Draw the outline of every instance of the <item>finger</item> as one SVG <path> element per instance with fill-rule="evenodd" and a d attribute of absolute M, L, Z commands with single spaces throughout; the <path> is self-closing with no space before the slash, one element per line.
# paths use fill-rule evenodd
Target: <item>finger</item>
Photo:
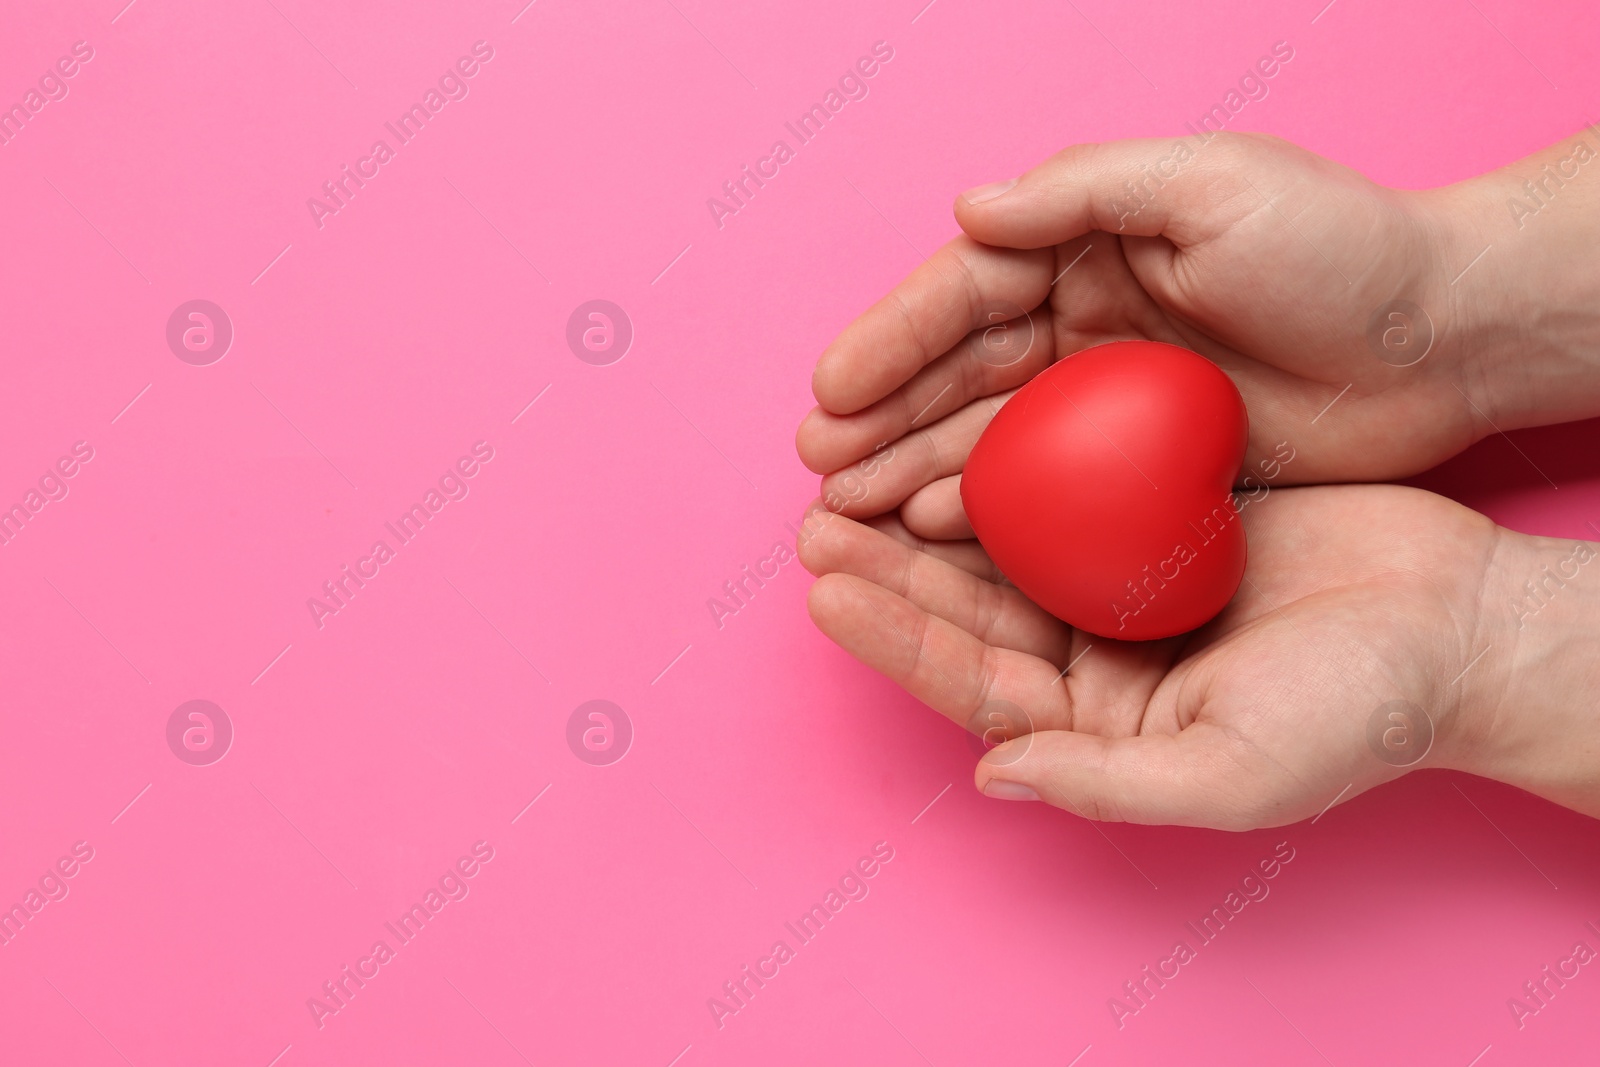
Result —
<path fill-rule="evenodd" d="M 1031 309 L 1016 317 L 1011 310 L 995 308 L 985 312 L 987 321 L 889 395 L 854 413 L 840 416 L 818 406 L 803 419 L 796 436 L 796 448 L 804 465 L 820 475 L 839 470 L 920 427 L 926 427 L 977 398 L 1018 387 L 1051 365 L 1056 354 L 1048 312 Z"/>
<path fill-rule="evenodd" d="M 961 540 L 926 540 L 911 532 L 895 512 L 863 520 L 865 525 L 871 526 L 913 549 L 955 566 L 985 581 L 999 583 L 1004 581 L 1003 576 L 983 548 L 975 539 Z"/>
<path fill-rule="evenodd" d="M 972 538 L 976 536 L 966 516 L 960 495 L 960 474 L 932 482 L 916 491 L 901 504 L 900 513 L 907 529 L 920 537 L 932 540 L 952 541 Z"/>
<path fill-rule="evenodd" d="M 955 216 L 964 231 L 981 243 L 1010 248 L 1033 249 L 1055 245 L 1095 230 L 1149 237 L 1161 236 L 1185 248 L 1223 231 L 1233 218 L 1259 204 L 1230 205 L 1230 193 L 1248 191 L 1239 178 L 1243 156 L 1256 150 L 1249 138 L 1220 136 L 1201 145 L 1189 140 L 1132 140 L 1070 146 L 1009 184 L 1002 182 L 967 191 L 955 201 Z"/>
<path fill-rule="evenodd" d="M 1012 650 L 988 646 L 967 631 L 870 582 L 854 576 L 834 573 L 819 578 L 810 591 L 807 608 L 819 629 L 857 659 L 876 670 L 964 728 L 980 732 L 991 726 L 984 713 L 999 701 L 1027 710 L 1033 729 L 1064 730 L 1071 725 L 1071 709 L 1066 687 L 1050 685 L 1058 672 L 1048 661 Z"/>
<path fill-rule="evenodd" d="M 1091 820 L 1195 826 L 1239 830 L 1283 824 L 1302 817 L 1302 812 L 1272 803 L 1269 782 L 1254 768 L 1241 763 L 1241 751 L 1220 726 L 1197 722 L 1176 734 L 1109 738 L 1065 731 L 1036 733 L 995 747 L 975 768 L 975 783 L 981 792 L 1000 799 L 1036 799 L 1021 792 L 1029 789 L 1040 799 Z"/>
<path fill-rule="evenodd" d="M 987 248 L 966 237 L 957 237 L 843 331 L 824 352 L 813 373 L 813 394 L 824 409 L 838 415 L 854 413 L 885 397 L 962 340 L 971 330 L 992 324 L 987 317 L 996 304 L 1015 307 L 1017 312 L 1039 306 L 1048 292 L 1053 260 L 1049 253 Z"/>
<path fill-rule="evenodd" d="M 1072 644 L 1072 630 L 1011 587 L 996 585 L 914 549 L 877 530 L 841 517 L 800 546 L 800 562 L 814 575 L 841 573 L 861 578 L 909 601 L 912 605 L 966 631 L 982 643 L 1038 657 L 1058 667 L 1065 663 Z"/>
<path fill-rule="evenodd" d="M 957 567 L 985 581 L 1009 584 L 982 547 L 975 539 L 959 541 L 927 541 L 918 537 L 906 528 L 895 511 L 870 517 L 860 521 L 915 551 L 919 551 Z M 830 521 L 844 517 L 827 509 L 819 498 L 808 506 L 802 529 L 797 531 L 797 549 L 827 526 Z"/>
<path fill-rule="evenodd" d="M 831 508 L 851 517 L 862 518 L 892 510 L 927 484 L 960 472 L 979 436 L 1013 392 L 978 399 L 925 429 L 914 432 L 895 442 L 892 448 L 874 459 L 876 472 L 870 479 L 862 476 L 852 467 L 826 475 L 821 482 L 821 495 Z"/>

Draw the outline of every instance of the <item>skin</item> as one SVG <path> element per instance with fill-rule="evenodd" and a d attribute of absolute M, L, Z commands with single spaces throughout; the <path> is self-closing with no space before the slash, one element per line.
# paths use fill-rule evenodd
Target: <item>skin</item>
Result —
<path fill-rule="evenodd" d="M 1596 547 L 1516 534 L 1448 500 L 1407 487 L 1323 483 L 1379 481 L 1421 472 L 1494 431 L 1600 415 L 1600 276 L 1591 254 L 1600 231 L 1600 161 L 1579 165 L 1571 148 L 1580 138 L 1600 150 L 1600 136 L 1586 131 L 1503 171 L 1435 191 L 1395 191 L 1272 137 L 1222 134 L 1177 164 L 1168 140 L 1070 147 L 1012 183 L 970 191 L 955 202 L 959 236 L 847 328 L 820 358 L 812 382 L 818 405 L 798 428 L 799 456 L 822 480 L 823 521 L 801 539 L 800 558 L 817 579 L 808 606 L 824 634 L 940 712 L 1001 743 L 976 766 L 975 785 L 997 799 L 1040 799 L 1090 818 L 1245 829 L 1300 821 L 1412 768 L 1368 742 L 1368 726 L 1392 700 L 1418 708 L 1404 728 L 1434 732 L 1421 766 L 1457 768 L 1508 782 L 1600 817 L 1600 721 L 1584 708 L 1600 677 L 1591 648 L 1600 634 L 1600 599 L 1582 577 Z M 1126 644 L 1073 631 L 1004 581 L 975 540 L 960 507 L 959 474 L 973 443 L 1010 393 L 1053 362 L 1087 346 L 1134 337 L 1185 345 L 1218 363 L 1238 385 L 1252 417 L 1244 520 L 1252 551 L 1243 585 L 1230 605 L 1202 630 L 1162 641 Z M 1426 314 L 1379 321 L 1377 348 L 1368 338 L 1375 312 L 1401 298 Z M 1135 200 L 1123 184 L 1157 173 Z M 1531 200 L 1522 182 L 1544 180 L 1544 196 Z M 1285 441 L 1295 461 L 1267 466 Z"/>

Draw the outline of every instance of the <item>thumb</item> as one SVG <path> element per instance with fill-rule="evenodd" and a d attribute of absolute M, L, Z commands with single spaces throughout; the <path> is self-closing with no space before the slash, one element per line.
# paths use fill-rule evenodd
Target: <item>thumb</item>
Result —
<path fill-rule="evenodd" d="M 1278 805 L 1267 792 L 1262 777 L 1250 771 L 1234 750 L 1235 743 L 1216 727 L 1199 722 L 1176 734 L 1114 738 L 1063 731 L 1043 731 L 1012 739 L 988 752 L 975 768 L 975 785 L 987 795 L 999 799 L 1040 799 L 1089 819 L 1146 824 L 1169 824 L 1240 830 L 1287 823 L 1300 816 Z"/>
<path fill-rule="evenodd" d="M 1218 215 L 1234 191 L 1246 191 L 1247 179 L 1242 175 L 1260 142 L 1233 134 L 1211 133 L 1206 140 L 1196 136 L 1167 139 L 1128 140 L 1068 147 L 1018 178 L 972 188 L 955 200 L 955 216 L 962 229 L 975 240 L 988 245 L 1024 249 L 1054 246 L 1093 231 L 1167 238 L 1183 248 L 1219 233 L 1227 223 Z"/>

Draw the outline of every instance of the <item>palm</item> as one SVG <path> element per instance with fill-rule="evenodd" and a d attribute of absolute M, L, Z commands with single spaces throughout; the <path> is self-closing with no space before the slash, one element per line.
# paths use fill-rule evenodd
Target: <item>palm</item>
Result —
<path fill-rule="evenodd" d="M 1110 782 L 1141 785 L 1136 806 L 1115 786 L 1075 793 L 1045 791 L 1045 798 L 1094 818 L 1237 827 L 1280 824 L 1313 815 L 1340 794 L 1347 798 L 1395 773 L 1366 747 L 1365 724 L 1379 706 L 1400 698 L 1428 708 L 1441 733 L 1432 761 L 1448 759 L 1449 681 L 1471 657 L 1471 634 L 1482 578 L 1495 542 L 1491 522 L 1418 489 L 1352 486 L 1276 491 L 1244 512 L 1252 553 L 1241 592 L 1215 621 L 1192 634 L 1157 642 L 1122 643 L 1072 630 L 1003 582 L 974 543 L 926 545 L 889 517 L 867 526 L 837 517 L 802 547 L 802 559 L 817 575 L 810 606 L 818 626 L 848 651 L 942 713 L 978 732 L 996 726 L 1021 735 L 984 761 L 996 765 L 1040 760 L 1063 783 L 1090 772 Z M 995 771 L 979 765 L 980 783 Z"/>

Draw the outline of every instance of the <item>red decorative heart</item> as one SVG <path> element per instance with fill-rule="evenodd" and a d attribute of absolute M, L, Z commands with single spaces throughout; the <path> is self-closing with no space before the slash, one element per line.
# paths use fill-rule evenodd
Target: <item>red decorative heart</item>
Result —
<path fill-rule="evenodd" d="M 1031 599 L 1072 626 L 1109 639 L 1146 640 L 1181 634 L 1210 620 L 1230 601 L 1242 579 L 1248 549 L 1231 488 L 1241 468 L 1248 436 L 1248 416 L 1237 388 L 1216 365 L 1189 350 L 1158 342 L 1128 341 L 1099 345 L 1062 359 L 1029 382 L 1004 405 L 975 444 L 962 475 L 961 498 L 975 534 L 1002 573 Z"/>

